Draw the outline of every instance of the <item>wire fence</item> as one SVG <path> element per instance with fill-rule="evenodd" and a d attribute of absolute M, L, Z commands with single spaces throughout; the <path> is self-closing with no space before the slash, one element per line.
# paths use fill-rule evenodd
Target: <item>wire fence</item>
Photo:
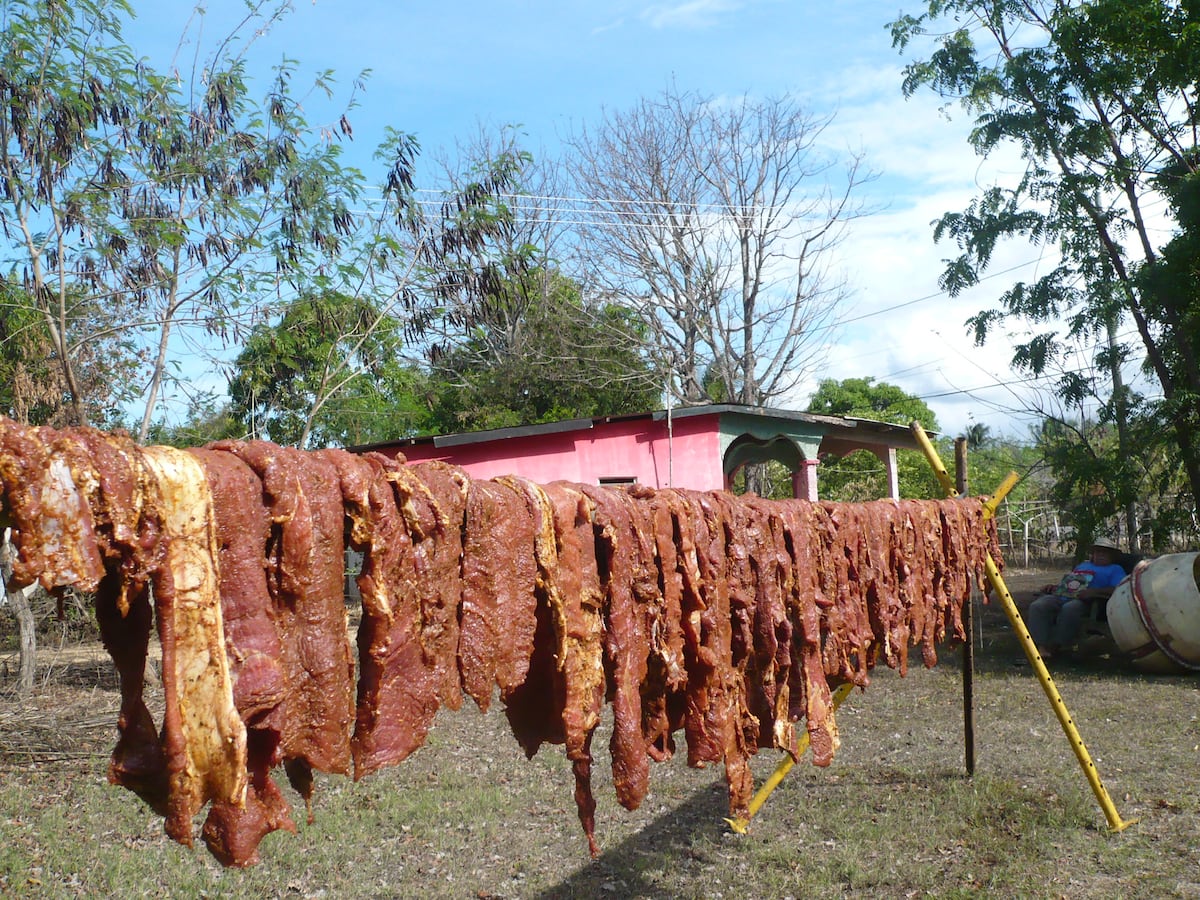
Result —
<path fill-rule="evenodd" d="M 1009 565 L 1027 568 L 1073 560 L 1078 557 L 1077 532 L 1068 515 L 1051 500 L 1027 500 L 1012 502 L 1006 499 L 997 510 L 996 519 L 1001 548 Z M 1103 532 L 1131 553 L 1144 552 L 1150 538 L 1145 533 L 1132 540 L 1126 531 L 1123 517 L 1114 517 Z M 1194 526 L 1191 531 L 1170 536 L 1155 552 L 1177 552 L 1196 549 L 1194 538 L 1196 530 Z M 1147 503 L 1137 510 L 1138 520 L 1144 523 L 1153 519 L 1154 508 Z"/>
<path fill-rule="evenodd" d="M 1066 524 L 1059 508 L 1049 501 L 1026 501 L 1011 503 L 1006 499 L 997 510 L 996 519 L 999 539 L 1006 563 L 1027 568 L 1043 564 L 1056 563 L 1075 554 L 1075 530 Z"/>

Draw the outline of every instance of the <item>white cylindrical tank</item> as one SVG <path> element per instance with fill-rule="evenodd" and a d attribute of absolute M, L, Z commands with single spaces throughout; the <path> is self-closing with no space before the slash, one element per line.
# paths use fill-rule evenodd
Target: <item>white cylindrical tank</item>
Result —
<path fill-rule="evenodd" d="M 1131 574 L 1114 591 L 1107 605 L 1107 618 L 1114 641 L 1119 649 L 1130 655 L 1135 666 L 1145 671 L 1168 674 L 1200 669 L 1200 552 L 1170 554 L 1140 562 Z"/>

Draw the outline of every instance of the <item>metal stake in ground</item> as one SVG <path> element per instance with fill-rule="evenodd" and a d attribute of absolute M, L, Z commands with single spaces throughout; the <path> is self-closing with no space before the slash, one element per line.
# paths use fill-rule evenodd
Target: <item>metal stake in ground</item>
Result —
<path fill-rule="evenodd" d="M 975 737 L 973 687 L 974 669 L 974 590 L 962 608 L 962 625 L 967 638 L 962 647 L 963 681 L 964 753 L 967 776 L 973 776 L 975 769 Z M 955 440 L 955 488 L 957 496 L 968 496 L 968 475 L 967 442 L 966 438 L 960 437 Z"/>
<path fill-rule="evenodd" d="M 1122 820 L 1100 779 L 1098 772 L 1044 663 L 1024 623 L 993 558 L 988 552 L 985 562 L 985 569 L 992 587 L 1001 600 L 1004 610 L 1072 748 L 1106 817 L 1111 832 L 1120 832 L 1138 820 Z M 913 420 L 909 427 L 948 496 L 954 496 L 954 485 L 941 460 L 920 423 Z M 1014 473 L 1005 482 L 1004 494 L 1017 479 Z M 996 497 L 986 508 L 986 515 L 994 514 Z"/>

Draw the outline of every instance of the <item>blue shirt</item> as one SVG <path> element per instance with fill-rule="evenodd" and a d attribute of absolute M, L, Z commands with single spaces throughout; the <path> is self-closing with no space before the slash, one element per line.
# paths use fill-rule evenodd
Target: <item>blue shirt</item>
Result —
<path fill-rule="evenodd" d="M 1074 570 L 1063 578 L 1055 591 L 1057 595 L 1074 598 L 1084 589 L 1115 588 L 1126 576 L 1126 571 L 1120 566 L 1115 564 L 1100 566 L 1088 560 L 1084 560 Z"/>

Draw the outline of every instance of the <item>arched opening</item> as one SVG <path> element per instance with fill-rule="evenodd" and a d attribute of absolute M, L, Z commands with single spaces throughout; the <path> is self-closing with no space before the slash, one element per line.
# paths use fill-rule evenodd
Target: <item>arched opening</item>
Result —
<path fill-rule="evenodd" d="M 810 467 L 793 439 L 780 435 L 766 440 L 745 433 L 730 444 L 723 459 L 723 469 L 726 489 L 740 494 L 751 488 L 762 496 L 778 498 L 805 496 L 810 492 L 798 482 L 798 475 L 808 473 Z M 762 466 L 760 485 L 747 484 L 746 466 Z"/>

